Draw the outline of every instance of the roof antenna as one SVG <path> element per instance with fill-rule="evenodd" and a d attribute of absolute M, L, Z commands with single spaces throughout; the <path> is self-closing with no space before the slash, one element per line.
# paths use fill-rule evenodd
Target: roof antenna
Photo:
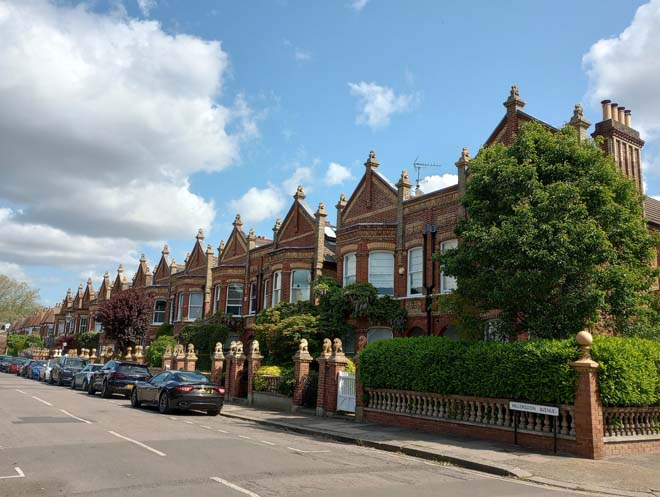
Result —
<path fill-rule="evenodd" d="M 422 168 L 429 168 L 433 167 L 438 168 L 444 167 L 440 164 L 430 163 L 424 163 L 418 162 L 419 155 L 413 163 L 413 166 L 416 170 L 416 189 L 420 189 L 420 174 Z"/>

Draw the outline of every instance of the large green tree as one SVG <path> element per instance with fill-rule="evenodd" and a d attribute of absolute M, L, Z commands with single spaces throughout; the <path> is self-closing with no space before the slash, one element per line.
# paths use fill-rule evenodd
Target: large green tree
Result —
<path fill-rule="evenodd" d="M 439 256 L 445 271 L 458 278 L 458 291 L 451 299 L 461 305 L 464 323 L 476 323 L 474 317 L 487 310 L 499 310 L 501 319 L 500 331 L 511 335 L 525 330 L 533 337 L 568 337 L 586 326 L 602 327 L 620 334 L 654 334 L 657 323 L 656 301 L 651 288 L 657 272 L 650 267 L 657 240 L 649 232 L 643 219 L 642 197 L 632 182 L 618 172 L 612 159 L 603 154 L 597 142 L 587 140 L 580 143 L 574 130 L 568 127 L 553 133 L 538 124 L 528 124 L 522 128 L 511 146 L 496 145 L 482 149 L 471 163 L 465 196 L 462 201 L 468 217 L 455 230 L 460 240 L 459 247 Z"/>
<path fill-rule="evenodd" d="M 39 291 L 30 287 L 27 283 L 15 280 L 5 275 L 0 274 L 0 324 L 11 323 L 15 321 L 29 316 L 41 310 L 41 306 L 39 303 Z"/>

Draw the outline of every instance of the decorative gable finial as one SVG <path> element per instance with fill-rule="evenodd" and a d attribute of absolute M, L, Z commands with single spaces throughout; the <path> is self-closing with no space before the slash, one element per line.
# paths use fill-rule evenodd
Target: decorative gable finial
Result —
<path fill-rule="evenodd" d="M 236 216 L 234 222 L 232 223 L 235 229 L 242 229 L 243 222 L 242 222 L 240 214 L 236 214 Z"/>
<path fill-rule="evenodd" d="M 304 192 L 303 187 L 302 185 L 298 185 L 296 192 L 293 197 L 296 200 L 303 200 L 307 197 L 306 196 Z"/>
<path fill-rule="evenodd" d="M 218 249 L 219 255 L 220 253 L 221 255 L 225 248 L 225 240 L 221 240 L 220 244 L 219 244 Z"/>
<path fill-rule="evenodd" d="M 144 253 L 142 253 L 140 258 L 140 262 L 142 263 L 146 262 L 146 257 Z"/>
<path fill-rule="evenodd" d="M 211 244 L 207 244 L 207 248 L 206 252 L 207 256 L 209 256 L 213 255 L 213 248 Z"/>
<path fill-rule="evenodd" d="M 169 249 L 168 244 L 165 244 L 161 253 L 164 257 L 165 257 L 169 256 L 170 252 Z"/>
<path fill-rule="evenodd" d="M 79 292 L 82 292 L 83 288 L 83 284 L 82 282 L 80 283 L 78 288 Z"/>
<path fill-rule="evenodd" d="M 454 164 L 458 167 L 463 166 L 469 164 L 470 160 L 471 160 L 470 153 L 468 147 L 463 147 L 459 160 Z"/>
<path fill-rule="evenodd" d="M 369 156 L 366 162 L 364 163 L 365 167 L 370 168 L 377 168 L 380 164 L 377 158 L 375 150 L 372 149 L 369 153 Z"/>
<path fill-rule="evenodd" d="M 87 285 L 90 286 L 94 283 L 93 282 L 91 276 L 89 278 L 88 276 Z"/>
<path fill-rule="evenodd" d="M 184 264 L 185 263 L 187 264 L 190 258 L 190 252 L 188 252 L 187 251 L 186 256 L 184 260 Z"/>
<path fill-rule="evenodd" d="M 510 93 L 508 98 L 503 105 L 508 108 L 513 108 L 514 111 L 525 106 L 525 103 L 520 96 L 518 86 L 515 84 L 511 86 Z"/>
<path fill-rule="evenodd" d="M 573 119 L 576 120 L 580 120 L 584 119 L 584 116 L 583 109 L 582 105 L 578 103 L 579 104 L 575 104 L 573 114 Z"/>
<path fill-rule="evenodd" d="M 320 202 L 318 206 L 318 208 L 315 214 L 316 217 L 323 217 L 327 216 L 327 211 L 326 213 L 325 207 L 323 202 Z"/>
<path fill-rule="evenodd" d="M 196 240 L 200 243 L 202 243 L 204 240 L 204 232 L 202 228 L 199 228 L 196 236 Z"/>
<path fill-rule="evenodd" d="M 278 233 L 281 227 L 282 223 L 282 222 L 281 218 L 277 218 L 274 226 L 273 227 L 273 231 L 276 235 Z"/>
<path fill-rule="evenodd" d="M 70 299 L 72 294 L 71 289 L 72 288 L 68 288 L 67 290 L 67 294 L 66 295 L 67 299 Z"/>
<path fill-rule="evenodd" d="M 123 265 L 121 264 L 119 264 L 117 272 L 120 274 L 123 273 Z"/>
<path fill-rule="evenodd" d="M 248 238 L 252 239 L 256 239 L 256 235 L 253 227 L 249 229 Z"/>

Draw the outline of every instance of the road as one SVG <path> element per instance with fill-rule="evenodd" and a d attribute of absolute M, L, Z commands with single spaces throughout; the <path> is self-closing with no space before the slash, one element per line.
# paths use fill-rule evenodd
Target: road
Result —
<path fill-rule="evenodd" d="M 270 497 L 282 496 L 311 497 L 350 495 L 370 497 L 519 496 L 571 497 L 584 494 L 537 486 L 399 455 L 310 437 L 224 417 L 209 417 L 200 413 L 176 413 L 168 417 L 150 409 L 133 409 L 125 398 L 104 399 L 66 388 L 48 385 L 6 374 L 0 374 L 0 497 L 82 496 L 97 497 L 179 497 L 183 496 Z"/>

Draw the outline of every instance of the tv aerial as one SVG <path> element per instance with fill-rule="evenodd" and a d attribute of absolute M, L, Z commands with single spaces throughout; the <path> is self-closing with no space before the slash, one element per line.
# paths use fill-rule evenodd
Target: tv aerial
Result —
<path fill-rule="evenodd" d="M 444 167 L 440 164 L 430 163 L 426 163 L 418 162 L 419 156 L 413 161 L 413 166 L 416 171 L 416 189 L 420 189 L 420 176 L 422 168 L 439 168 Z"/>

